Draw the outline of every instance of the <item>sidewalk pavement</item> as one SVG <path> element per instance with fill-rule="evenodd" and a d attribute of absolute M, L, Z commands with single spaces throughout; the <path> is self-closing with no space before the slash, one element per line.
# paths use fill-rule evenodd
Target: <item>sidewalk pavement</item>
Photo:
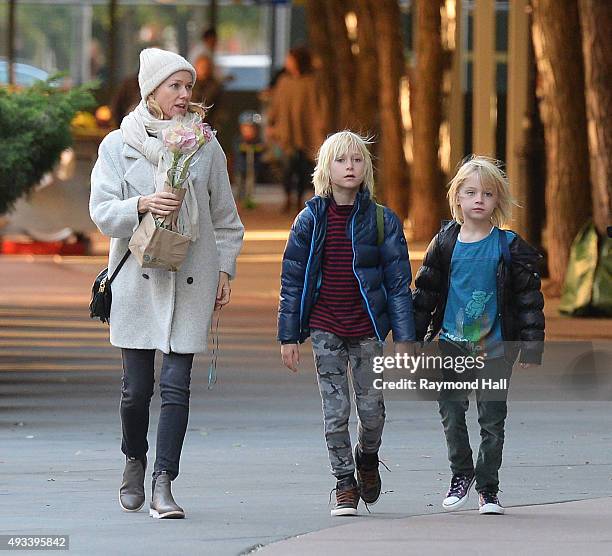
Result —
<path fill-rule="evenodd" d="M 303 556 L 332 554 L 336 556 L 349 556 L 357 554 L 383 554 L 387 556 L 457 554 L 538 556 L 552 554 L 559 556 L 573 556 L 577 554 L 608 555 L 612 552 L 612 497 L 552 504 L 513 507 L 503 516 L 481 516 L 475 511 L 462 511 L 450 514 L 436 514 L 394 519 L 366 518 L 345 518 L 349 524 L 302 535 L 263 547 L 256 552 L 265 556 Z"/>

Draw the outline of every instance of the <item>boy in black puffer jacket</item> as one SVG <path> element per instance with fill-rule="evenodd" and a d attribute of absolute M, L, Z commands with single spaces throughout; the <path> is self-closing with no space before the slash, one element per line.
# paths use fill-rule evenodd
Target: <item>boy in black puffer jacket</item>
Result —
<path fill-rule="evenodd" d="M 499 483 L 498 472 L 501 465 L 507 402 L 507 387 L 493 393 L 487 388 L 503 379 L 509 381 L 513 365 L 520 351 L 520 365 L 524 368 L 541 363 L 544 335 L 543 298 L 536 266 L 542 256 L 515 233 L 499 229 L 510 217 L 512 201 L 507 180 L 497 161 L 472 155 L 459 169 L 449 186 L 448 199 L 454 220 L 444 226 L 431 242 L 416 278 L 413 295 L 417 341 L 432 341 L 438 333 L 442 355 L 480 356 L 484 367 L 478 371 L 479 387 L 476 392 L 481 438 L 477 461 L 474 467 L 465 418 L 469 389 L 442 389 L 438 400 L 453 477 L 442 507 L 448 511 L 459 510 L 467 501 L 469 491 L 474 482 L 479 495 L 479 506 L 481 514 L 501 514 L 505 511 L 498 498 Z M 454 370 L 443 370 L 444 380 L 450 383 L 460 378 Z"/>

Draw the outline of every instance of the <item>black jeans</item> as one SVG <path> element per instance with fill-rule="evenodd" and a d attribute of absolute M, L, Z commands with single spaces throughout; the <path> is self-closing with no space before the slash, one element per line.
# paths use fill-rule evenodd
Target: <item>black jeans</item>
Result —
<path fill-rule="evenodd" d="M 458 473 L 467 474 L 475 473 L 476 481 L 476 490 L 497 493 L 499 489 L 498 473 L 502 462 L 502 454 L 505 435 L 505 421 L 507 414 L 507 391 L 497 391 L 493 396 L 490 391 L 480 389 L 476 390 L 476 399 L 481 440 L 475 467 L 470 445 L 465 416 L 469 406 L 468 398 L 470 390 L 442 390 L 438 401 L 439 409 L 446 439 L 451 470 L 454 474 Z M 509 384 L 512 368 L 503 357 L 487 361 L 485 367 L 477 376 L 496 379 L 507 378 Z M 454 373 L 444 373 L 444 380 L 463 380 L 463 378 Z"/>
<path fill-rule="evenodd" d="M 179 474 L 179 461 L 188 421 L 191 371 L 194 354 L 164 354 L 160 376 L 161 409 L 157 433 L 156 457 L 153 475 L 155 477 L 165 470 L 173 480 Z M 122 349 L 123 372 L 120 410 L 122 425 L 122 451 L 126 456 L 141 458 L 148 452 L 147 432 L 148 434 L 150 403 L 154 388 L 154 368 L 155 350 Z"/>
<path fill-rule="evenodd" d="M 286 163 L 283 180 L 283 182 L 286 194 L 289 195 L 295 187 L 300 201 L 306 188 L 311 182 L 311 178 L 314 168 L 314 164 L 303 151 L 298 150 L 291 154 Z"/>

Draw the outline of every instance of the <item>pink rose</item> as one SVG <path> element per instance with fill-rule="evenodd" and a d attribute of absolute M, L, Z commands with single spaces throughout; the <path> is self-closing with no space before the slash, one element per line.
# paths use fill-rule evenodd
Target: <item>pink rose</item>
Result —
<path fill-rule="evenodd" d="M 173 153 L 182 155 L 191 153 L 199 147 L 199 142 L 194 129 L 178 124 L 177 126 L 164 130 L 162 134 L 164 145 Z"/>
<path fill-rule="evenodd" d="M 208 143 L 212 140 L 214 136 L 214 132 L 209 124 L 204 122 L 201 122 L 196 125 L 198 137 L 200 144 Z"/>

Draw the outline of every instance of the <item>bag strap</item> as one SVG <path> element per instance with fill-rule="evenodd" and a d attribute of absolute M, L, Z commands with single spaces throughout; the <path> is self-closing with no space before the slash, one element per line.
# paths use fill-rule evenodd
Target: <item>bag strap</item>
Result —
<path fill-rule="evenodd" d="M 131 253 L 132 252 L 128 249 L 121 260 L 117 267 L 114 271 L 110 278 L 107 281 L 108 284 L 111 284 Z"/>
<path fill-rule="evenodd" d="M 509 268 L 511 264 L 511 257 L 508 245 L 507 236 L 505 231 L 498 228 L 500 246 L 505 265 Z"/>
<path fill-rule="evenodd" d="M 384 209 L 383 205 L 376 203 L 376 214 L 377 236 L 377 244 L 380 248 L 384 241 Z"/>

